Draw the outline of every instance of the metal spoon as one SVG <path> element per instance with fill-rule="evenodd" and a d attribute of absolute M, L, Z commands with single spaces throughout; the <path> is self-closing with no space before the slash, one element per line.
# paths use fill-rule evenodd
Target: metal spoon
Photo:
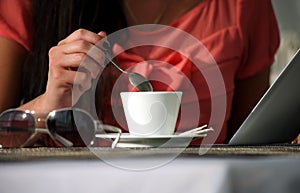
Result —
<path fill-rule="evenodd" d="M 130 82 L 137 90 L 142 91 L 149 91 L 149 92 L 153 91 L 153 88 L 151 84 L 148 79 L 147 79 L 143 76 L 141 74 L 133 72 L 128 72 L 122 69 L 113 59 L 111 55 L 108 51 L 104 51 L 105 57 L 119 70 L 123 73 L 127 74 Z"/>

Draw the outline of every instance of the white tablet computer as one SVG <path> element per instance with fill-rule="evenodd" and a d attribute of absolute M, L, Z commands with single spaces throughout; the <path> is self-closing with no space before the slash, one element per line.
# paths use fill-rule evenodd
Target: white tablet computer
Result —
<path fill-rule="evenodd" d="M 249 145 L 268 144 L 285 143 L 290 142 L 297 137 L 300 132 L 300 53 L 299 49 L 294 56 L 281 73 L 276 80 L 270 87 L 249 115 L 229 142 L 230 145 Z"/>

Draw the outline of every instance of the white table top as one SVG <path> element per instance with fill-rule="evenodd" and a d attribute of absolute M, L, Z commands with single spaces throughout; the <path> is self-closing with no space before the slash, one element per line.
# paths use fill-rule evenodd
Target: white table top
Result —
<path fill-rule="evenodd" d="M 78 193 L 87 192 L 91 193 L 95 192 L 140 192 L 151 193 L 155 192 L 186 193 L 192 192 L 219 193 L 235 192 L 252 193 L 266 192 L 275 193 L 299 192 L 300 188 L 299 178 L 300 176 L 300 157 L 295 156 L 212 156 L 182 155 L 166 162 L 165 156 L 156 156 L 128 157 L 105 159 L 103 160 L 86 158 L 75 159 L 71 158 L 61 159 L 53 158 L 25 160 L 21 161 L 2 161 L 0 165 L 0 192 L 7 193 L 41 193 L 54 193 L 63 192 Z M 158 163 L 154 169 L 140 169 L 139 171 L 133 170 L 134 166 L 145 162 Z M 133 168 L 126 168 L 128 166 Z"/>

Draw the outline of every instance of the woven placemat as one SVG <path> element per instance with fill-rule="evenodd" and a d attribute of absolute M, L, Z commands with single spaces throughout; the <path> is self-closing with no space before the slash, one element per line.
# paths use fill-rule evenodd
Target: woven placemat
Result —
<path fill-rule="evenodd" d="M 120 158 L 136 156 L 162 156 L 172 154 L 178 154 L 179 151 L 181 156 L 198 156 L 207 157 L 216 156 L 229 158 L 239 156 L 289 156 L 300 157 L 300 145 L 279 145 L 257 146 L 239 146 L 217 145 L 212 146 L 191 147 L 182 149 L 178 148 L 120 148 L 112 149 L 108 147 L 86 148 L 88 147 L 67 147 L 69 148 L 61 147 L 56 148 L 50 147 L 18 148 L 4 148 L 0 149 L 0 161 L 21 161 L 41 159 L 97 159 L 99 156 L 109 158 Z"/>

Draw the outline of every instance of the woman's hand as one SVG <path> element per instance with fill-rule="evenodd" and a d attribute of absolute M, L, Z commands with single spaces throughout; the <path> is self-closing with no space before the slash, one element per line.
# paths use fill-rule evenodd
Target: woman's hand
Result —
<path fill-rule="evenodd" d="M 77 101 L 81 95 L 91 87 L 91 81 L 96 78 L 105 60 L 103 53 L 100 49 L 95 46 L 102 39 L 107 36 L 103 31 L 98 34 L 83 29 L 79 29 L 71 34 L 65 39 L 59 42 L 57 46 L 52 47 L 49 52 L 49 65 L 48 80 L 46 90 L 46 92 L 35 100 L 28 104 L 22 107 L 40 112 L 48 112 L 54 109 L 69 107 Z"/>

